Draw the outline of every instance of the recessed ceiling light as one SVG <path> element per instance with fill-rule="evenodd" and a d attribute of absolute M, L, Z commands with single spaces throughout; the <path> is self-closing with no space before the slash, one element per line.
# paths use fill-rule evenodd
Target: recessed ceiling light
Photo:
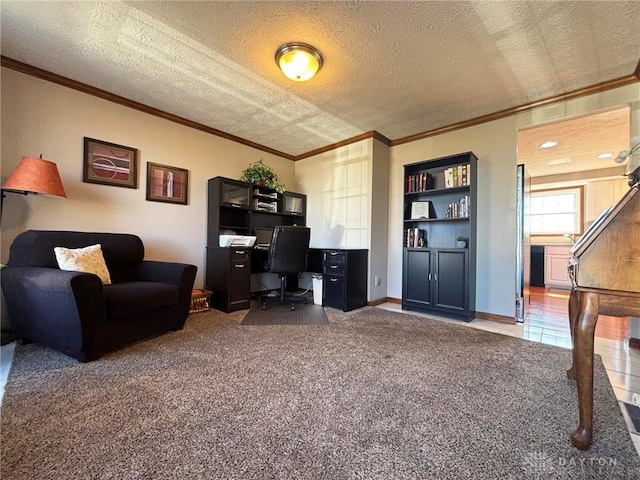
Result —
<path fill-rule="evenodd" d="M 546 149 L 547 148 L 551 148 L 557 145 L 558 143 L 559 142 L 551 141 L 547 141 L 541 144 L 540 143 L 540 148 Z"/>
<path fill-rule="evenodd" d="M 602 153 L 597 156 L 598 159 L 603 159 L 610 158 L 614 155 L 611 153 Z"/>

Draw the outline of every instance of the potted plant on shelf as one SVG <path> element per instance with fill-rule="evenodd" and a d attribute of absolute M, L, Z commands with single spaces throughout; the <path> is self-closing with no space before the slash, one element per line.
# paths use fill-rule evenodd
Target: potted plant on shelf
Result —
<path fill-rule="evenodd" d="M 262 158 L 258 161 L 250 164 L 241 174 L 240 181 L 241 181 L 265 187 L 276 191 L 283 194 L 286 188 L 284 184 L 278 182 L 277 174 L 273 170 L 273 169 L 264 163 Z"/>
<path fill-rule="evenodd" d="M 457 248 L 466 248 L 467 246 L 467 240 L 466 238 L 462 236 L 458 236 L 456 239 L 456 244 Z"/>

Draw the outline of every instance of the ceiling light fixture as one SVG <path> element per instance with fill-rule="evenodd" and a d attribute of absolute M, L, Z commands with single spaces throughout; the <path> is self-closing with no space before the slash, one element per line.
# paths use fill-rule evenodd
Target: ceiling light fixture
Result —
<path fill-rule="evenodd" d="M 541 144 L 540 143 L 540 148 L 546 149 L 547 148 L 551 148 L 557 145 L 558 143 L 554 141 L 547 141 Z"/>
<path fill-rule="evenodd" d="M 323 60 L 319 51 L 314 46 L 299 42 L 292 42 L 281 45 L 276 51 L 275 60 L 285 76 L 295 81 L 306 81 L 310 79 L 319 71 L 323 64 Z"/>
<path fill-rule="evenodd" d="M 598 159 L 603 159 L 610 158 L 614 155 L 611 153 L 602 153 L 597 156 Z"/>

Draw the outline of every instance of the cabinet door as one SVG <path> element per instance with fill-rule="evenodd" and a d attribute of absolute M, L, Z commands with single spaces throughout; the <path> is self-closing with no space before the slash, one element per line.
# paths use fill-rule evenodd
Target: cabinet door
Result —
<path fill-rule="evenodd" d="M 323 305 L 341 309 L 345 309 L 345 281 L 343 276 L 324 275 Z"/>
<path fill-rule="evenodd" d="M 431 282 L 429 281 L 431 272 L 431 251 L 425 249 L 417 250 L 405 249 L 404 253 L 403 284 L 403 301 L 406 303 L 421 306 L 432 306 Z"/>
<path fill-rule="evenodd" d="M 229 270 L 229 310 L 235 310 L 245 308 L 249 308 L 250 300 L 250 263 L 246 262 L 242 262 L 232 261 Z"/>
<path fill-rule="evenodd" d="M 601 181 L 587 183 L 586 188 L 586 210 L 585 221 L 590 222 L 594 221 L 602 211 L 609 207 L 619 200 L 627 189 L 627 178 L 616 179 Z"/>
<path fill-rule="evenodd" d="M 572 255 L 570 251 L 571 246 L 567 245 L 548 245 L 545 249 L 545 287 L 567 288 L 571 288 L 571 282 L 568 275 L 568 269 L 569 261 Z"/>
<path fill-rule="evenodd" d="M 467 273 L 467 251 L 462 249 L 458 251 L 440 251 L 436 252 L 434 271 L 435 278 L 434 279 L 435 301 L 437 307 L 444 308 L 448 310 L 465 312 L 467 310 L 468 296 Z"/>

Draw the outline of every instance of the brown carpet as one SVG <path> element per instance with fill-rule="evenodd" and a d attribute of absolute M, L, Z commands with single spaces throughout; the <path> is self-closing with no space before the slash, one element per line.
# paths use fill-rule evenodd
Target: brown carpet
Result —
<path fill-rule="evenodd" d="M 26 479 L 451 479 L 619 479 L 640 478 L 640 464 L 600 359 L 595 363 L 595 444 L 589 452 L 573 449 L 567 437 L 577 424 L 576 387 L 564 374 L 571 361 L 570 351 L 456 325 L 367 307 L 347 313 L 327 308 L 330 324 L 304 328 L 283 325 L 248 328 L 240 324 L 245 312 L 226 314 L 213 311 L 190 316 L 183 331 L 166 334 L 114 352 L 86 365 L 37 345 L 17 346 L 2 406 L 1 431 L 1 475 L 3 480 Z"/>
<path fill-rule="evenodd" d="M 294 311 L 290 310 L 290 304 L 269 304 L 265 310 L 261 310 L 261 305 L 259 300 L 254 303 L 249 311 L 242 321 L 242 325 L 317 325 L 330 323 L 322 306 L 313 304 L 312 298 L 307 304 L 301 303 L 296 303 Z"/>

